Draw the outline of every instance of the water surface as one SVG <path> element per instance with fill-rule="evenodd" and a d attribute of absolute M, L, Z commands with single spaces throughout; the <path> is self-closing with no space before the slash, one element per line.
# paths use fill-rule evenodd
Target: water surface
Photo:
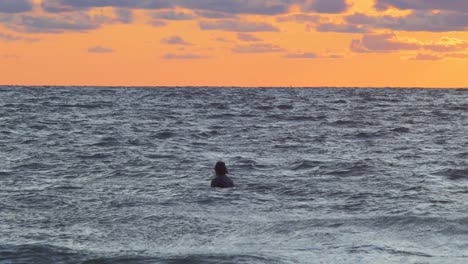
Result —
<path fill-rule="evenodd" d="M 468 90 L 380 89 L 255 89 L 177 88 L 9 87 L 0 87 L 0 263 L 297 263 L 467 263 L 468 257 Z M 237 187 L 227 191 L 208 187 L 217 160 L 225 161 Z"/>

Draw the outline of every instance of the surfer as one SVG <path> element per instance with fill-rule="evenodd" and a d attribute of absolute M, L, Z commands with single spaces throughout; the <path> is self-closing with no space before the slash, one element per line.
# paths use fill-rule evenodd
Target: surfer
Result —
<path fill-rule="evenodd" d="M 225 163 L 221 161 L 218 161 L 215 166 L 215 170 L 216 176 L 211 182 L 211 187 L 227 188 L 234 187 L 234 184 L 232 180 L 227 176 L 228 172 Z"/>

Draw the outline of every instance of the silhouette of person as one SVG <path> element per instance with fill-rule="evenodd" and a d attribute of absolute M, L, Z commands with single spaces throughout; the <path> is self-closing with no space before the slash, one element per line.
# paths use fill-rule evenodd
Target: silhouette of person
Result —
<path fill-rule="evenodd" d="M 226 188 L 234 187 L 234 183 L 233 182 L 226 174 L 228 174 L 228 171 L 224 162 L 220 161 L 218 161 L 215 166 L 215 170 L 216 176 L 211 182 L 211 187 Z"/>

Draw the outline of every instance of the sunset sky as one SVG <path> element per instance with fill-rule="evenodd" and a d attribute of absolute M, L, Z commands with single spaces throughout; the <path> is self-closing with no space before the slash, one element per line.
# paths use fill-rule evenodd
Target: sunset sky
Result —
<path fill-rule="evenodd" d="M 33 0 L 0 0 L 0 85 L 99 85 L 152 86 L 301 86 L 432 87 L 468 87 L 468 0 Z"/>

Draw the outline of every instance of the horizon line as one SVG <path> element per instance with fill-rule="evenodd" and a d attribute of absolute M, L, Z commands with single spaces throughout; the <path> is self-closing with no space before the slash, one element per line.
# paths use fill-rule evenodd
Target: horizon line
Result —
<path fill-rule="evenodd" d="M 59 88 L 69 87 L 84 88 L 222 88 L 231 89 L 229 88 L 238 89 L 468 89 L 468 86 L 464 87 L 433 87 L 411 86 L 246 86 L 226 85 L 222 86 L 208 85 L 47 85 L 49 84 L 41 85 L 32 85 L 10 84 L 0 84 L 0 87 L 32 87 L 41 88 L 39 87 L 48 88 L 56 87 Z"/>

